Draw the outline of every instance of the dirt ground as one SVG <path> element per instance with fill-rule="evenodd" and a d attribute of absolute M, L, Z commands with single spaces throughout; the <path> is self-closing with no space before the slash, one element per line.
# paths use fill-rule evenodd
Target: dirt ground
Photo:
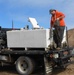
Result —
<path fill-rule="evenodd" d="M 57 70 L 51 75 L 74 75 L 74 64 L 69 65 L 66 69 L 67 70 Z"/>
<path fill-rule="evenodd" d="M 52 75 L 74 75 L 74 64 L 72 64 L 68 66 L 65 70 L 57 69 L 54 71 Z M 19 75 L 16 70 L 15 67 L 11 66 L 7 66 L 5 67 L 0 67 L 0 75 Z M 35 72 L 34 74 L 31 75 L 45 75 L 43 73 L 38 71 L 39 72 Z"/>

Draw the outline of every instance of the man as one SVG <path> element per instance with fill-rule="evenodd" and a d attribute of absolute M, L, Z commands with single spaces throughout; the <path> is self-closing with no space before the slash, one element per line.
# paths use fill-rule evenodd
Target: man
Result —
<path fill-rule="evenodd" d="M 52 29 L 53 27 L 55 29 L 54 34 L 54 40 L 57 45 L 57 49 L 60 49 L 61 48 L 61 44 L 63 37 L 65 26 L 65 22 L 64 21 L 65 15 L 61 12 L 58 11 L 54 9 L 50 9 L 49 11 L 52 16 L 51 17 L 51 24 L 50 28 Z"/>

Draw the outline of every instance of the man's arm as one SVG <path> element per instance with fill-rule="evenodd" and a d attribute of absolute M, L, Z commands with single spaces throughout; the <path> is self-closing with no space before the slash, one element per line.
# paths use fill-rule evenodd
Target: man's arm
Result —
<path fill-rule="evenodd" d="M 51 19 L 50 24 L 50 31 L 49 35 L 50 35 L 49 39 L 51 39 L 52 35 L 51 37 L 52 33 L 53 23 Z"/>
<path fill-rule="evenodd" d="M 58 13 L 60 17 L 58 18 L 56 19 L 59 20 L 60 20 L 66 17 L 65 16 L 62 12 L 60 12 Z"/>
<path fill-rule="evenodd" d="M 52 16 L 51 18 L 50 25 L 50 29 L 52 29 L 53 25 Z"/>

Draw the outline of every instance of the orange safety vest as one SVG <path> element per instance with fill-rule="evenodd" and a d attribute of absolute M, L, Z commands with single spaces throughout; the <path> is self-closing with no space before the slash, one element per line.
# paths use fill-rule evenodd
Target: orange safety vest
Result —
<path fill-rule="evenodd" d="M 53 26 L 56 19 L 62 16 L 66 16 L 61 12 L 56 11 L 55 15 L 51 17 L 51 26 L 53 27 L 55 26 Z M 60 19 L 59 22 L 60 22 L 60 26 L 65 26 L 65 24 L 64 19 Z"/>

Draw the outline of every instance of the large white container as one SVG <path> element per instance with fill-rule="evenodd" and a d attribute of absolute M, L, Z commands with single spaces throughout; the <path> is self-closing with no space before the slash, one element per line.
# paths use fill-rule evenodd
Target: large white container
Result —
<path fill-rule="evenodd" d="M 51 42 L 53 42 L 53 37 L 50 42 L 50 30 L 48 29 L 36 29 L 34 30 L 17 30 L 7 31 L 7 44 L 9 48 L 47 48 L 49 44 L 50 46 Z"/>

